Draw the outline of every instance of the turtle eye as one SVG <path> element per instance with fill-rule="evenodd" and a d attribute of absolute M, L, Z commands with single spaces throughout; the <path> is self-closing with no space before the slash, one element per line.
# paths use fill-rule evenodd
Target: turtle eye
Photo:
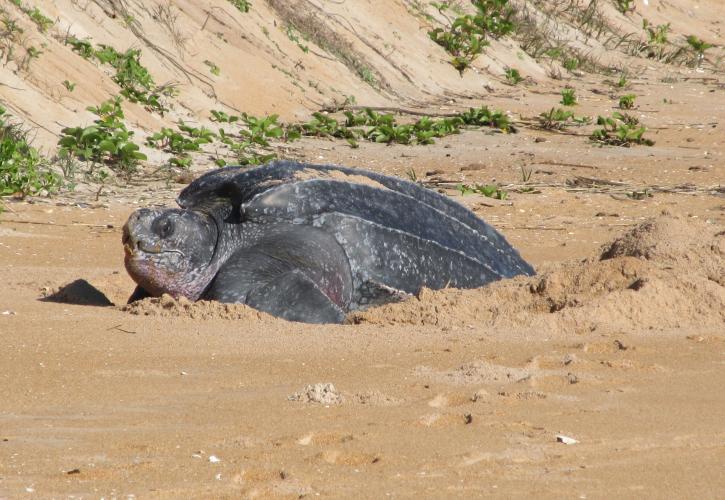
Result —
<path fill-rule="evenodd" d="M 157 227 L 157 232 L 161 238 L 167 238 L 173 234 L 174 230 L 174 226 L 173 221 L 166 217 Z"/>

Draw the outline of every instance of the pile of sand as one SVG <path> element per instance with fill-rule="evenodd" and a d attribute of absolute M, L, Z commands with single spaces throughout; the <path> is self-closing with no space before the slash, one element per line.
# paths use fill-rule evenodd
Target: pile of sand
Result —
<path fill-rule="evenodd" d="M 193 319 L 220 319 L 254 321 L 275 321 L 274 317 L 242 304 L 230 304 L 212 301 L 202 301 L 192 302 L 183 297 L 176 299 L 169 295 L 165 294 L 158 298 L 146 298 L 121 307 L 123 311 L 136 315 L 163 317 L 185 317 Z"/>
<path fill-rule="evenodd" d="M 697 220 L 663 216 L 645 222 L 605 246 L 595 255 L 581 262 L 568 262 L 541 271 L 537 276 L 504 281 L 476 290 L 423 290 L 417 297 L 407 301 L 351 314 L 348 320 L 353 323 L 435 325 L 445 328 L 471 326 L 551 334 L 591 331 L 630 331 L 634 329 L 664 330 L 692 326 L 700 329 L 713 328 L 721 329 L 725 323 L 725 230 Z"/>
<path fill-rule="evenodd" d="M 340 404 L 344 401 L 344 397 L 336 389 L 332 383 L 317 383 L 313 385 L 308 385 L 300 392 L 298 392 L 288 397 L 289 400 L 294 401 L 300 401 L 308 403 L 316 403 L 326 405 L 333 405 Z"/>

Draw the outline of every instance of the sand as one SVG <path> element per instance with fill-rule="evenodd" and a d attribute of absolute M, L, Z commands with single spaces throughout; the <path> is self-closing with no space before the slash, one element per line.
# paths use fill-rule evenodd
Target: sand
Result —
<path fill-rule="evenodd" d="M 461 498 L 720 498 L 725 490 L 725 370 L 725 222 L 723 129 L 725 101 L 722 73 L 713 63 L 697 70 L 609 52 L 592 40 L 590 50 L 630 68 L 631 92 L 638 95 L 636 113 L 647 125 L 655 147 L 594 147 L 583 128 L 564 135 L 521 126 L 518 135 L 469 130 L 422 148 L 361 143 L 359 150 L 335 141 L 308 139 L 283 147 L 283 157 L 342 164 L 420 180 L 465 204 L 503 233 L 537 269 L 537 276 L 500 282 L 478 290 L 425 290 L 404 302 L 352 314 L 345 325 L 309 325 L 285 322 L 244 306 L 158 298 L 125 304 L 135 285 L 124 271 L 120 228 L 134 208 L 171 205 L 184 183 L 207 169 L 205 156 L 179 181 L 110 182 L 101 189 L 78 178 L 78 188 L 52 197 L 4 198 L 0 230 L 0 498 Z M 127 3 L 146 33 L 192 75 L 190 83 L 157 51 L 143 57 L 159 80 L 184 80 L 178 106 L 165 118 L 128 106 L 128 123 L 140 134 L 183 117 L 204 125 L 209 108 L 279 113 L 288 120 L 355 94 L 358 104 L 404 106 L 441 113 L 487 104 L 524 121 L 558 104 L 565 83 L 577 87 L 577 115 L 611 114 L 619 94 L 605 75 L 586 73 L 550 78 L 547 67 L 522 55 L 514 42 L 496 41 L 461 79 L 425 36 L 426 21 L 411 11 L 411 2 L 301 2 L 359 54 L 385 82 L 378 90 L 362 82 L 341 62 L 319 57 L 320 46 L 303 53 L 281 28 L 292 4 L 257 1 L 250 16 L 232 14 L 226 2 L 174 2 L 185 51 L 143 4 Z M 37 141 L 50 147 L 61 127 L 89 118 L 83 107 L 107 98 L 114 88 L 106 72 L 70 55 L 58 39 L 34 33 L 46 42 L 45 56 L 21 72 L 10 63 L 0 69 L 0 98 L 16 116 L 40 125 Z M 696 32 L 721 46 L 722 2 L 651 1 L 626 18 L 606 7 L 610 20 L 637 31 L 644 16 L 656 23 L 672 21 L 673 37 Z M 80 10 L 74 2 L 36 2 L 59 26 L 100 42 L 141 43 L 119 17 L 109 17 L 100 1 Z M 459 194 L 458 183 L 500 183 L 510 192 L 506 200 Z M 513 88 L 502 83 L 502 67 L 515 60 L 529 81 Z M 241 52 L 238 64 L 221 64 L 221 76 L 209 75 L 203 59 L 228 62 Z M 66 77 L 79 83 L 73 95 L 53 88 Z M 523 192 L 522 170 L 531 170 L 533 192 Z"/>

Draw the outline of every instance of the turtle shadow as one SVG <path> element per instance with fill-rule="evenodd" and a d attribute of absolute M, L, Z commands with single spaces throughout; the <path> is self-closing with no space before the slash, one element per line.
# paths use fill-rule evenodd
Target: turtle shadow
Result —
<path fill-rule="evenodd" d="M 40 301 L 61 303 L 77 305 L 83 305 L 103 307 L 114 306 L 114 303 L 102 292 L 87 281 L 83 279 L 77 279 L 61 287 L 53 293 L 39 299 Z"/>

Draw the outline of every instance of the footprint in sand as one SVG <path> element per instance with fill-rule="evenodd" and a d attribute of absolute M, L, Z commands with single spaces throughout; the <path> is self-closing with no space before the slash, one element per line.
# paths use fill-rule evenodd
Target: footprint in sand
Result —
<path fill-rule="evenodd" d="M 343 451 L 335 449 L 327 449 L 313 456 L 312 461 L 319 463 L 324 463 L 332 465 L 361 466 L 374 464 L 380 462 L 381 459 L 379 455 L 359 452 Z"/>
<path fill-rule="evenodd" d="M 452 414 L 440 413 L 425 414 L 415 422 L 415 425 L 431 428 L 442 428 L 456 426 L 462 426 L 471 424 L 473 421 L 473 416 L 469 413 Z"/>
<path fill-rule="evenodd" d="M 338 432 L 310 432 L 300 437 L 296 442 L 297 444 L 302 446 L 317 445 L 329 445 L 339 443 L 345 443 L 353 440 L 354 436 L 350 433 Z"/>
<path fill-rule="evenodd" d="M 314 494 L 313 489 L 308 485 L 293 477 L 287 471 L 276 469 L 253 468 L 253 467 L 245 469 L 240 472 L 233 475 L 232 478 L 233 483 L 243 488 L 239 493 L 239 498 L 267 498 L 290 497 L 298 498 Z"/>
<path fill-rule="evenodd" d="M 355 403 L 363 405 L 378 406 L 395 406 L 404 402 L 404 400 L 399 398 L 394 397 L 375 390 L 358 392 L 350 396 L 350 400 Z"/>
<path fill-rule="evenodd" d="M 428 406 L 435 408 L 455 407 L 473 403 L 473 397 L 471 394 L 459 392 L 453 392 L 451 393 L 440 393 L 428 402 Z"/>

